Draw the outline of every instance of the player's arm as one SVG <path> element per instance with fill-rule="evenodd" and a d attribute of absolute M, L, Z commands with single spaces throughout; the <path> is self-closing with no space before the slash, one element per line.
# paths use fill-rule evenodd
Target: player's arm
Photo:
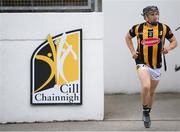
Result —
<path fill-rule="evenodd" d="M 133 44 L 131 35 L 128 33 L 130 32 L 128 32 L 125 38 L 127 46 L 129 49 L 131 53 L 133 59 L 137 59 L 138 55 L 135 50 Z"/>
<path fill-rule="evenodd" d="M 168 46 L 163 48 L 163 51 L 161 51 L 165 54 L 166 54 L 170 51 L 177 47 L 177 41 L 170 28 L 167 26 L 167 32 L 166 37 L 169 41 L 170 42 Z"/>
<path fill-rule="evenodd" d="M 177 41 L 174 35 L 169 41 L 170 43 L 168 47 L 167 46 L 168 50 L 168 51 L 172 50 L 177 47 Z"/>

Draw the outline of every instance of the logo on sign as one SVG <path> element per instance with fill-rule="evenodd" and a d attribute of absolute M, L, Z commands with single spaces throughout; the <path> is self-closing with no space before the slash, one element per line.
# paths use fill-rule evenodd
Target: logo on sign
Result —
<path fill-rule="evenodd" d="M 47 40 L 36 49 L 33 54 L 31 60 L 31 104 L 82 104 L 82 58 L 82 29 L 78 29 L 70 32 L 63 33 L 54 37 L 48 34 Z"/>

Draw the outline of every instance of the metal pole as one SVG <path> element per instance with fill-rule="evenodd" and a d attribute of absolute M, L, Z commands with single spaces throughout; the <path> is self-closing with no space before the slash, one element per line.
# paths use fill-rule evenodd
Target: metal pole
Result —
<path fill-rule="evenodd" d="M 94 0 L 94 5 L 95 3 L 94 7 L 95 5 L 95 12 L 102 12 L 102 0 Z"/>

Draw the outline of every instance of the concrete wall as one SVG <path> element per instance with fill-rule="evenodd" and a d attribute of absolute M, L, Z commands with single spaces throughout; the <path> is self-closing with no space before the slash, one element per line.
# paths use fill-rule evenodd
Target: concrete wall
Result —
<path fill-rule="evenodd" d="M 103 13 L 31 13 L 25 13 L 15 14 L 17 13 L 9 14 L 4 13 L 0 15 L 0 123 L 5 122 L 21 122 L 28 121 L 26 122 L 41 121 L 64 120 L 102 120 L 104 116 L 104 98 L 103 75 Z M 30 105 L 30 62 L 31 56 L 35 49 L 43 42 L 46 40 L 49 33 L 53 36 L 68 31 L 81 28 L 84 29 L 83 30 L 83 104 L 80 106 L 72 106 L 54 105 L 44 106 L 34 106 Z"/>
<path fill-rule="evenodd" d="M 105 32 L 104 33 L 104 77 L 105 93 L 138 93 L 140 90 L 140 84 L 136 73 L 134 60 L 133 62 L 130 52 L 126 45 L 125 40 L 125 36 L 130 28 L 135 24 L 139 23 L 144 22 L 143 18 L 141 15 L 143 8 L 149 5 L 158 5 L 160 12 L 160 21 L 169 25 L 177 38 L 178 42 L 180 42 L 180 29 L 176 33 L 175 29 L 180 25 L 180 0 L 145 0 L 147 1 L 141 0 L 103 0 L 104 24 L 104 28 Z M 174 68 L 176 64 L 180 65 L 180 59 L 178 59 L 180 48 L 180 46 L 172 52 L 166 56 L 167 59 L 168 71 L 165 73 L 162 67 L 162 74 L 161 81 L 158 87 L 157 92 L 180 92 L 180 83 L 179 79 L 180 75 L 180 71 L 175 73 Z M 133 40 L 135 46 L 136 48 L 136 39 Z M 165 42 L 168 44 L 168 41 Z"/>

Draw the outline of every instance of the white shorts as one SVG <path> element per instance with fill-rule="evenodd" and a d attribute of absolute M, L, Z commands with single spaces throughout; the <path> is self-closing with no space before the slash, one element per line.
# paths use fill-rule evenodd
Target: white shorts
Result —
<path fill-rule="evenodd" d="M 152 81 L 153 80 L 160 80 L 161 72 L 160 68 L 154 69 L 153 69 L 148 66 L 144 64 L 137 64 L 136 67 L 137 67 L 137 71 L 142 70 L 140 69 L 145 69 L 150 73 Z"/>

